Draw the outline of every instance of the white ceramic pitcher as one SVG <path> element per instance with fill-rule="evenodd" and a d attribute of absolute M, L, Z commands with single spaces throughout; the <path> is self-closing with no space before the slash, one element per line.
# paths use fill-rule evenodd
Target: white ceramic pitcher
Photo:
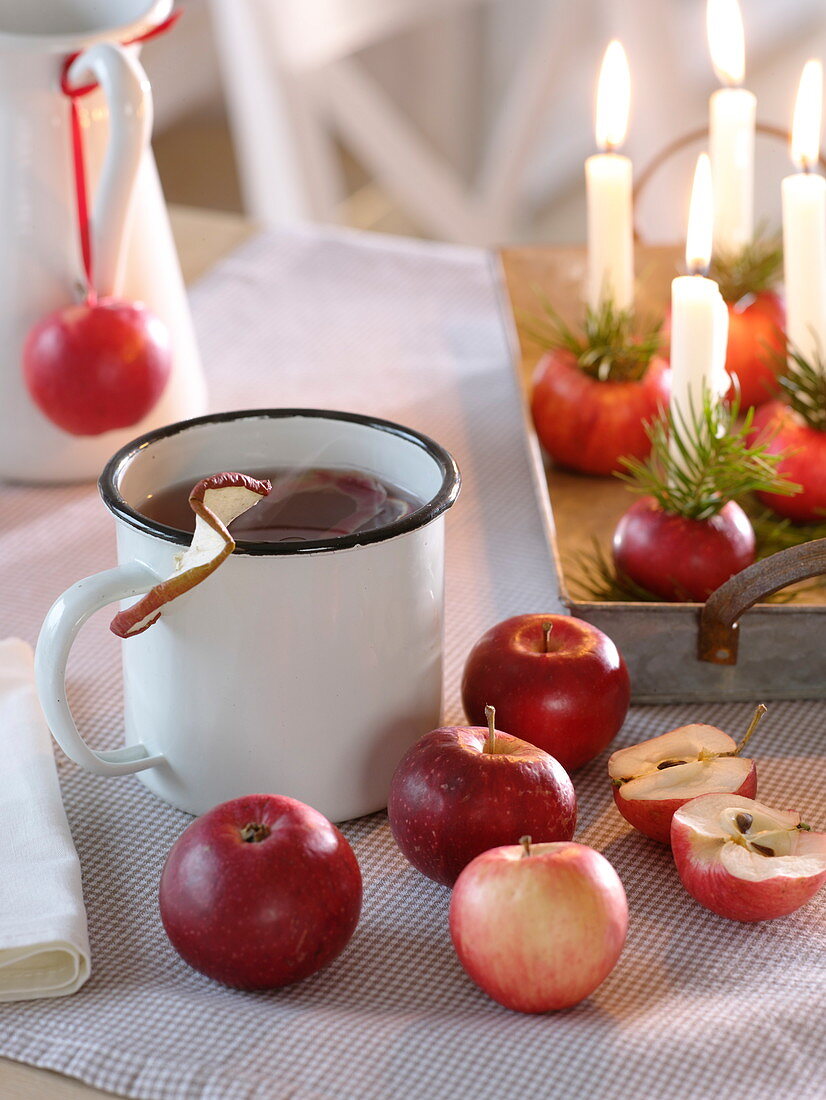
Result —
<path fill-rule="evenodd" d="M 121 47 L 169 17 L 171 0 L 5 0 L 0 8 L 0 220 L 0 478 L 30 481 L 75 481 L 96 477 L 112 451 L 141 431 L 205 411 L 206 397 L 188 304 L 157 173 L 149 146 L 153 105 L 146 75 L 137 59 L 137 46 Z M 31 327 L 49 313 L 76 301 L 83 276 L 76 207 L 69 102 L 59 86 L 66 57 L 79 52 L 67 76 L 72 87 L 98 80 L 99 88 L 79 99 L 91 212 L 91 239 L 96 291 L 146 303 L 169 327 L 173 349 L 173 373 L 159 402 L 139 424 L 98 436 L 77 438 L 58 429 L 35 407 L 25 388 L 21 364 L 22 346 Z"/>

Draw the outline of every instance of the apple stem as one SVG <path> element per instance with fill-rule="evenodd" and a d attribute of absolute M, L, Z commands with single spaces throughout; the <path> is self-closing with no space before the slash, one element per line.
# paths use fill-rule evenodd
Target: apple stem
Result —
<path fill-rule="evenodd" d="M 544 639 L 544 653 L 549 653 L 550 649 L 549 645 L 551 633 L 553 629 L 553 622 L 549 621 L 545 621 L 542 626 Z"/>
<path fill-rule="evenodd" d="M 488 737 L 484 752 L 491 754 L 496 754 L 496 748 L 495 713 L 495 708 L 490 705 L 485 705 L 485 714 L 488 724 Z"/>
<path fill-rule="evenodd" d="M 248 824 L 241 829 L 241 839 L 246 843 L 257 843 L 262 841 L 268 837 L 271 831 L 267 825 L 261 823 L 253 822 Z"/>
<path fill-rule="evenodd" d="M 753 716 L 746 732 L 743 738 L 739 743 L 733 755 L 739 755 L 745 747 L 763 717 L 767 712 L 767 707 L 762 703 L 757 705 Z"/>
<path fill-rule="evenodd" d="M 530 835 L 525 835 L 520 838 L 519 842 L 523 849 L 523 852 L 521 858 L 525 858 L 531 856 L 531 847 L 532 839 Z"/>

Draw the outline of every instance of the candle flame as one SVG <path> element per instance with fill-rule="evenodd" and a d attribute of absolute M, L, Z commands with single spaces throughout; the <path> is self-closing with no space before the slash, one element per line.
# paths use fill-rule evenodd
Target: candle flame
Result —
<path fill-rule="evenodd" d="M 794 109 L 791 146 L 792 161 L 801 169 L 808 170 L 816 165 L 819 157 L 821 120 L 823 91 L 823 76 L 822 65 L 819 60 L 808 60 L 803 68 Z"/>
<path fill-rule="evenodd" d="M 701 274 L 707 270 L 711 261 L 713 221 L 713 197 L 710 159 L 707 153 L 701 153 L 698 158 L 694 176 L 689 213 L 686 243 L 686 262 L 688 270 L 693 274 Z"/>
<path fill-rule="evenodd" d="M 738 85 L 742 83 L 745 73 L 745 46 L 743 22 L 738 0 L 708 0 L 706 14 L 708 44 L 714 69 L 719 81 L 726 85 Z"/>
<path fill-rule="evenodd" d="M 622 145 L 626 137 L 630 105 L 630 73 L 627 58 L 621 43 L 614 39 L 607 47 L 600 70 L 597 89 L 596 114 L 596 141 L 599 149 L 611 151 Z"/>

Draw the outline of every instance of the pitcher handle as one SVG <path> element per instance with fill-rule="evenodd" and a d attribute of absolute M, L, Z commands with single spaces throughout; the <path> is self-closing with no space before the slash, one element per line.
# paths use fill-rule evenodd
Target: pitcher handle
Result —
<path fill-rule="evenodd" d="M 131 562 L 94 575 L 77 582 L 60 596 L 51 607 L 42 626 L 35 653 L 35 674 L 38 693 L 46 721 L 55 739 L 67 756 L 80 766 L 93 773 L 107 776 L 130 774 L 158 765 L 166 760 L 162 754 L 153 754 L 141 743 L 114 750 L 98 752 L 90 748 L 78 730 L 67 701 L 66 684 L 66 668 L 70 649 L 80 629 L 93 613 L 110 603 L 144 594 L 161 580 L 148 566 L 139 562 Z"/>
<path fill-rule="evenodd" d="M 131 202 L 144 151 L 148 145 L 152 130 L 153 106 L 150 85 L 144 69 L 135 56 L 117 44 L 102 41 L 82 51 L 68 68 L 67 79 L 73 87 L 95 80 L 102 89 L 108 105 L 110 135 L 91 215 L 91 231 L 94 287 L 99 296 L 111 296 L 117 292 L 123 248 L 128 228 Z"/>

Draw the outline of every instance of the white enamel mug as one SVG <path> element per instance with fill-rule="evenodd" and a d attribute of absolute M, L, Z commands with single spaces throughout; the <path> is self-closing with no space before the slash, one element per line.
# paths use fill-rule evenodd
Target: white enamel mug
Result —
<path fill-rule="evenodd" d="M 36 671 L 40 700 L 53 735 L 69 757 L 92 773 L 115 776 L 136 772 L 152 793 L 196 815 L 225 800 L 257 791 L 295 796 L 338 822 L 375 811 L 385 806 L 390 779 L 400 756 L 417 737 L 439 724 L 442 686 L 444 514 L 457 498 L 461 478 L 453 457 L 433 440 L 390 422 L 342 412 L 286 409 L 222 413 L 177 423 L 148 433 L 118 451 L 101 474 L 100 492 L 116 521 L 119 566 L 76 583 L 57 600 L 46 617 L 37 646 Z M 425 503 L 407 516 L 375 531 L 305 543 L 238 542 L 235 552 L 205 581 L 166 606 L 157 624 L 122 643 L 126 747 L 102 753 L 89 748 L 77 728 L 66 701 L 65 668 L 75 634 L 94 611 L 119 600 L 126 606 L 173 571 L 175 557 L 192 537 L 147 518 L 138 509 L 151 492 L 223 470 L 254 471 L 291 465 L 359 469 L 397 485 Z"/>

